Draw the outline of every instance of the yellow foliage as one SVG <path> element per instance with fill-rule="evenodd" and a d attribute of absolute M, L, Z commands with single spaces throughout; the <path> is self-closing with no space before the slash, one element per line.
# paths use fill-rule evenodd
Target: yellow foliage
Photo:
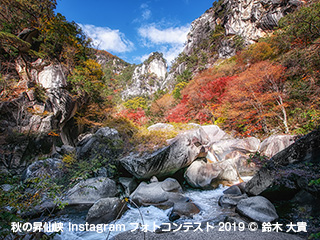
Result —
<path fill-rule="evenodd" d="M 68 154 L 64 155 L 64 156 L 62 160 L 66 165 L 68 167 L 69 167 L 75 163 L 76 162 L 76 158 L 75 153 L 72 153 Z"/>

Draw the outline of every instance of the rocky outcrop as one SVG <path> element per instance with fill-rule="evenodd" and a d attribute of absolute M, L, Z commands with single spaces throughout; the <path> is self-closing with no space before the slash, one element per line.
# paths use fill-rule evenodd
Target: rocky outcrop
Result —
<path fill-rule="evenodd" d="M 292 12 L 299 6 L 306 2 L 301 0 L 293 1 L 251 0 L 220 0 L 213 3 L 213 6 L 198 18 L 192 22 L 190 31 L 188 34 L 186 43 L 183 51 L 180 56 L 195 56 L 200 59 L 204 56 L 208 56 L 204 64 L 198 62 L 193 65 L 190 70 L 194 73 L 201 69 L 210 67 L 214 65 L 218 59 L 228 58 L 234 56 L 240 45 L 244 46 L 255 42 L 260 38 L 265 36 L 273 30 L 277 26 L 280 19 L 287 14 Z M 176 75 L 181 75 L 187 69 L 188 59 L 182 58 L 177 58 L 168 76 L 167 82 L 173 84 Z"/>
<path fill-rule="evenodd" d="M 130 85 L 128 85 L 126 90 L 122 92 L 122 99 L 126 99 L 138 96 L 150 96 L 157 91 L 166 87 L 164 83 L 167 73 L 167 65 L 165 60 L 161 54 L 155 52 L 150 55 L 148 59 L 141 64 L 136 67 L 133 74 Z"/>
<path fill-rule="evenodd" d="M 118 194 L 118 190 L 115 182 L 109 178 L 101 177 L 91 178 L 80 182 L 67 192 L 64 201 L 70 206 L 82 206 L 86 207 L 91 206 L 98 200 L 102 198 L 114 197 Z"/>
<path fill-rule="evenodd" d="M 191 27 L 191 29 L 187 37 L 187 41 L 183 51 L 187 55 L 192 53 L 195 49 L 196 47 L 200 46 L 201 42 L 205 39 L 209 37 L 213 29 L 214 31 L 216 24 L 216 22 L 214 16 L 214 12 L 213 8 L 210 8 L 203 14 L 198 18 L 192 22 Z"/>
<path fill-rule="evenodd" d="M 246 191 L 252 195 L 258 195 L 262 194 L 270 199 L 284 198 L 288 199 L 292 198 L 295 194 L 301 190 L 305 190 L 313 194 L 318 194 L 320 189 L 315 185 L 312 187 L 309 186 L 309 181 L 320 178 L 319 168 L 320 170 L 320 130 L 318 129 L 301 138 L 294 143 L 271 158 L 267 164 L 246 184 Z"/>
<path fill-rule="evenodd" d="M 94 203 L 94 205 L 90 208 L 86 217 L 86 221 L 90 224 L 107 224 L 116 219 L 121 217 L 126 210 L 127 210 L 126 203 L 118 198 L 102 198 L 100 199 Z"/>
<path fill-rule="evenodd" d="M 171 141 L 169 145 L 151 153 L 146 152 L 144 153 L 131 153 L 127 156 L 121 159 L 120 162 L 125 169 L 134 176 L 139 179 L 148 179 L 154 176 L 168 176 L 173 174 L 179 170 L 190 165 L 200 154 L 204 154 L 206 151 L 206 146 L 209 142 L 208 136 L 202 128 L 188 131 L 180 134 Z"/>

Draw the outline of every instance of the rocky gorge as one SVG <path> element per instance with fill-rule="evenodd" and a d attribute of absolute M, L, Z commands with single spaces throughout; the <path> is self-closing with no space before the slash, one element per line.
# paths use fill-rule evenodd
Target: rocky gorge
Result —
<path fill-rule="evenodd" d="M 124 168 L 124 175 L 113 176 L 110 166 L 102 167 L 98 170 L 95 177 L 84 180 L 62 194 L 62 202 L 66 204 L 65 210 L 52 215 L 54 219 L 76 209 L 82 209 L 86 215 L 86 222 L 96 224 L 107 224 L 117 219 L 126 212 L 128 201 L 130 208 L 153 206 L 157 208 L 169 210 L 166 222 L 196 221 L 209 209 L 202 209 L 194 196 L 188 197 L 188 189 L 197 188 L 205 192 L 223 185 L 232 187 L 224 189 L 215 201 L 216 208 L 227 209 L 213 218 L 200 218 L 203 224 L 225 222 L 248 225 L 252 221 L 261 224 L 267 222 L 275 223 L 279 221 L 284 225 L 294 221 L 305 221 L 308 225 L 308 230 L 318 231 L 317 217 L 310 220 L 309 216 L 318 216 L 318 206 L 319 190 L 317 185 L 309 185 L 313 180 L 319 178 L 319 130 L 313 132 L 306 136 L 295 141 L 293 136 L 287 135 L 273 136 L 261 142 L 255 138 L 236 139 L 225 133 L 216 125 L 198 126 L 179 134 L 168 142 L 168 145 L 150 153 L 131 153 L 127 156 L 119 157 L 123 151 L 118 145 L 121 138 L 117 130 L 106 127 L 98 129 L 95 134 L 87 135 L 74 147 L 63 145 L 57 154 L 68 151 L 85 158 L 89 161 L 93 161 L 97 155 L 118 158 L 118 169 Z M 26 168 L 24 175 L 24 181 L 35 178 L 44 178 L 50 175 L 52 179 L 62 177 L 65 163 L 58 155 L 44 160 L 38 160 Z M 28 212 L 29 216 L 44 216 L 43 214 L 57 211 L 57 203 L 44 195 L 40 205 Z M 268 155 L 272 159 L 266 158 L 263 162 L 263 167 L 259 170 L 260 162 L 253 158 L 258 153 Z M 282 212 L 283 204 L 289 203 L 296 206 L 287 212 Z M 279 239 L 300 239 L 293 235 L 287 236 L 279 234 Z M 299 209 L 308 206 L 303 216 L 297 213 Z M 127 233 L 131 239 L 140 239 L 139 235 Z M 243 182 L 244 176 L 254 176 L 247 182 Z M 168 125 L 162 124 L 163 130 L 167 129 Z M 114 239 L 122 239 L 121 234 Z M 280 169 L 290 169 L 290 171 L 284 171 Z"/>
<path fill-rule="evenodd" d="M 55 239 L 181 239 L 294 239 L 319 238 L 320 226 L 319 190 L 320 168 L 320 129 L 313 124 L 317 122 L 317 112 L 311 109 L 304 115 L 311 120 L 306 126 L 309 134 L 282 134 L 280 127 L 276 127 L 264 135 L 254 134 L 240 135 L 221 127 L 226 118 L 212 118 L 204 124 L 199 121 L 181 122 L 160 122 L 158 116 L 144 125 L 128 119 L 129 114 L 150 113 L 153 108 L 145 102 L 159 99 L 159 95 L 171 94 L 179 83 L 186 85 L 195 75 L 237 55 L 239 49 L 259 41 L 261 37 L 271 34 L 281 18 L 297 10 L 306 1 L 273 1 L 259 0 L 221 1 L 216 2 L 201 16 L 193 22 L 183 51 L 169 69 L 162 53 L 154 52 L 140 65 L 130 64 L 104 51 L 83 48 L 89 56 L 76 57 L 86 61 L 75 64 L 68 56 L 81 51 L 73 46 L 63 50 L 61 56 L 52 59 L 39 50 L 39 40 L 35 39 L 40 33 L 30 27 L 16 34 L 0 34 L 1 44 L 8 39 L 18 45 L 15 53 L 7 57 L 10 47 L 0 45 L 1 61 L 1 82 L 11 82 L 13 86 L 1 85 L 0 119 L 0 153 L 1 193 L 0 236 L 6 239 L 40 239 L 44 237 Z M 64 231 L 59 234 L 47 233 L 12 232 L 10 222 L 44 222 L 69 224 L 110 224 L 123 224 L 124 228 L 118 231 L 105 230 L 100 233 L 93 231 Z M 279 103 L 274 109 L 284 110 L 290 103 L 280 104 L 282 95 L 269 95 Z M 268 111 L 259 121 L 251 123 L 256 127 L 268 117 L 275 118 L 280 117 Z M 170 101 L 177 105 L 180 100 L 188 101 L 180 96 L 165 101 L 169 106 Z M 252 102 L 255 108 L 262 110 L 261 103 Z M 216 105 L 212 104 L 205 109 L 213 112 Z M 295 85 L 287 84 L 284 93 Z M 317 84 L 314 76 L 310 88 Z M 286 115 L 282 114 L 282 122 L 287 122 Z M 303 96 L 311 99 L 314 107 L 318 100 Z M 254 65 L 248 61 L 244 68 Z M 297 114 L 298 121 L 306 120 Z M 199 86 L 195 91 L 206 91 Z M 118 113 L 127 107 L 123 115 Z M 63 46 L 70 42 L 64 39 Z M 306 95 L 319 93 L 310 91 Z M 276 85 L 271 76 L 269 81 Z M 160 112 L 165 108 L 159 105 Z M 244 129 L 246 124 L 240 124 Z"/>

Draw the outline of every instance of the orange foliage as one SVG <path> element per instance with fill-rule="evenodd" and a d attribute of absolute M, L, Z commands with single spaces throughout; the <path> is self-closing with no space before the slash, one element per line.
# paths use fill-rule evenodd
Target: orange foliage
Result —
<path fill-rule="evenodd" d="M 172 95 L 168 94 L 163 95 L 163 96 L 152 103 L 150 110 L 153 115 L 157 117 L 163 117 L 165 113 L 166 112 L 173 106 L 175 101 Z"/>
<path fill-rule="evenodd" d="M 232 81 L 228 82 L 228 84 L 223 101 L 218 105 L 212 105 L 213 110 L 215 113 L 215 117 L 226 118 L 227 126 L 238 131 L 244 135 L 250 135 L 260 131 L 269 132 L 270 122 L 274 121 L 277 117 L 281 120 L 287 131 L 287 124 L 285 108 L 287 106 L 284 102 L 285 97 L 284 88 L 284 79 L 282 76 L 285 69 L 282 65 L 274 65 L 267 61 L 254 64 Z"/>

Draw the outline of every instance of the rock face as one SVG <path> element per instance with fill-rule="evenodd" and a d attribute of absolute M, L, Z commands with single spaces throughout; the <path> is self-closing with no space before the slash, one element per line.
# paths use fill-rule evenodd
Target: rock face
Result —
<path fill-rule="evenodd" d="M 202 153 L 206 151 L 205 145 L 209 143 L 209 139 L 207 135 L 201 127 L 197 129 L 188 131 L 178 135 L 175 139 L 172 140 L 170 145 L 151 153 L 132 153 L 128 156 L 119 160 L 124 168 L 138 179 L 148 179 L 154 176 L 158 177 L 171 175 L 177 171 L 183 168 L 188 166 Z"/>
<path fill-rule="evenodd" d="M 260 196 L 256 196 L 256 197 L 247 198 L 240 201 L 238 203 L 236 207 L 236 211 L 241 215 L 245 217 L 247 217 L 253 220 L 254 221 L 262 223 L 263 222 L 271 222 L 277 219 L 278 217 L 277 213 L 274 206 L 273 205 L 269 200 L 265 198 Z"/>
<path fill-rule="evenodd" d="M 211 32 L 211 31 L 215 29 L 216 23 L 215 19 L 213 16 L 214 12 L 213 8 L 210 8 L 202 15 L 198 18 L 192 22 L 190 32 L 187 37 L 187 41 L 185 47 L 183 51 L 185 54 L 189 54 L 194 50 L 196 46 L 199 46 L 203 39 L 208 38 Z"/>
<path fill-rule="evenodd" d="M 156 52 L 151 54 L 147 60 L 143 63 L 135 68 L 131 81 L 131 83 L 126 90 L 122 92 L 122 98 L 125 99 L 138 96 L 149 96 L 161 89 L 165 89 L 164 83 L 167 73 L 167 66 L 166 62 L 161 54 Z"/>
<path fill-rule="evenodd" d="M 127 209 L 126 204 L 123 200 L 122 202 L 119 198 L 102 198 L 95 202 L 94 204 L 89 210 L 86 218 L 86 222 L 90 224 L 107 224 L 116 219 L 117 217 L 120 218 Z"/>
<path fill-rule="evenodd" d="M 265 36 L 277 26 L 280 19 L 287 14 L 293 12 L 296 8 L 305 2 L 301 0 L 294 1 L 250 0 L 220 0 L 213 3 L 213 7 L 209 9 L 197 19 L 192 22 L 191 27 L 182 55 L 189 56 L 195 54 L 200 59 L 205 53 L 209 56 L 205 66 L 193 66 L 191 70 L 193 72 L 198 70 L 203 67 L 207 68 L 211 66 L 219 59 L 228 58 L 232 56 L 236 53 L 237 43 L 241 42 L 245 45 L 251 44 L 255 42 L 260 38 Z M 173 81 L 175 75 L 181 75 L 183 71 L 187 69 L 187 61 L 182 60 L 177 60 L 170 72 L 168 82 Z M 213 43 L 207 40 L 212 39 L 213 34 L 220 36 Z"/>
<path fill-rule="evenodd" d="M 38 81 L 43 87 L 47 89 L 58 88 L 62 88 L 67 86 L 65 71 L 63 71 L 62 66 L 59 64 L 51 64 L 49 65 L 44 67 L 44 68 L 38 75 Z"/>
<path fill-rule="evenodd" d="M 318 129 L 301 138 L 294 143 L 271 158 L 265 167 L 264 167 L 246 184 L 246 191 L 252 195 L 263 195 L 270 199 L 284 198 L 288 199 L 292 198 L 295 194 L 301 190 L 306 190 L 306 191 L 316 195 L 320 191 L 316 184 L 310 187 L 308 183 L 312 180 L 320 178 L 320 130 Z"/>
<path fill-rule="evenodd" d="M 101 177 L 92 178 L 82 181 L 75 186 L 67 192 L 65 200 L 68 204 L 68 205 L 89 206 L 93 205 L 96 201 L 102 198 L 115 197 L 118 193 L 117 187 L 115 182 L 109 178 Z"/>

